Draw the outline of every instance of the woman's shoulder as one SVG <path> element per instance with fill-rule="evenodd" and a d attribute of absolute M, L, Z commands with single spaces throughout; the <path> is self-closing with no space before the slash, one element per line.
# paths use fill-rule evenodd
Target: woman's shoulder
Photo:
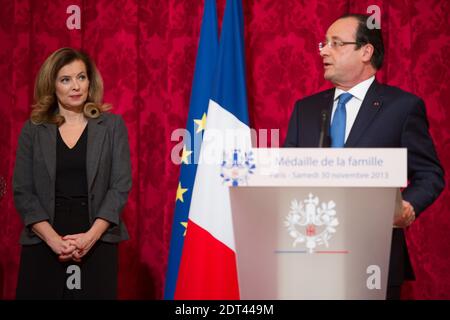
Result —
<path fill-rule="evenodd" d="M 119 121 L 123 121 L 121 115 L 109 112 L 103 112 L 101 115 L 102 121 L 106 122 L 109 125 L 113 125 L 117 122 Z"/>
<path fill-rule="evenodd" d="M 103 121 L 111 122 L 120 121 L 122 120 L 122 116 L 121 115 L 109 112 L 103 112 L 101 115 Z"/>
<path fill-rule="evenodd" d="M 31 132 L 33 132 L 37 130 L 38 126 L 40 126 L 40 124 L 33 123 L 31 119 L 27 119 L 23 124 L 22 127 L 22 131 Z"/>
<path fill-rule="evenodd" d="M 29 140 L 34 138 L 37 133 L 39 129 L 38 128 L 43 125 L 39 124 L 36 124 L 31 121 L 31 119 L 29 119 L 25 121 L 22 126 L 19 137 L 19 142 L 25 139 L 25 140 Z"/>
<path fill-rule="evenodd" d="M 41 123 L 37 123 L 30 119 L 28 119 L 24 122 L 23 126 L 23 130 L 33 131 L 38 131 L 40 127 L 47 128 L 52 128 L 56 126 L 56 124 L 54 123 L 47 122 L 45 121 Z"/>
<path fill-rule="evenodd" d="M 101 114 L 101 119 L 105 126 L 109 127 L 113 128 L 121 125 L 124 121 L 121 115 L 108 112 L 105 112 Z"/>

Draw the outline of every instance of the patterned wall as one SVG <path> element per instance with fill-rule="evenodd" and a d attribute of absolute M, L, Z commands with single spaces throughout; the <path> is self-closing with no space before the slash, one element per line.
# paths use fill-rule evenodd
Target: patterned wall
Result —
<path fill-rule="evenodd" d="M 203 1 L 187 0 L 59 0 L 0 0 L 0 113 L 0 298 L 13 299 L 14 294 L 20 248 L 17 243 L 21 225 L 12 201 L 11 179 L 18 134 L 29 114 L 34 80 L 39 66 L 50 53 L 60 47 L 70 46 L 86 50 L 97 63 L 105 81 L 105 100 L 115 105 L 113 111 L 122 115 L 128 127 L 132 152 L 133 186 L 124 216 L 132 238 L 120 246 L 120 298 L 162 299 L 170 234 L 179 169 L 170 160 L 171 148 L 177 143 L 170 140 L 172 131 L 185 125 L 203 5 Z M 336 18 L 347 12 L 365 12 L 368 5 L 380 5 L 387 54 L 385 64 L 378 76 L 379 80 L 415 93 L 425 99 L 431 130 L 444 168 L 450 168 L 449 145 L 450 90 L 448 54 L 450 50 L 449 1 L 429 0 L 361 1 L 353 0 L 244 0 L 247 79 L 251 126 L 257 129 L 279 128 L 281 141 L 285 137 L 288 120 L 295 100 L 330 86 L 323 80 L 321 61 L 317 53 L 317 43 L 322 39 L 326 29 Z M 450 254 L 450 224 L 449 191 L 448 187 L 438 200 L 408 231 L 408 241 L 418 281 L 404 285 L 403 297 L 419 299 L 450 299 Z M 81 29 L 69 30 L 66 26 L 68 5 L 78 5 L 81 9 Z M 225 0 L 218 0 L 219 20 L 223 13 Z"/>

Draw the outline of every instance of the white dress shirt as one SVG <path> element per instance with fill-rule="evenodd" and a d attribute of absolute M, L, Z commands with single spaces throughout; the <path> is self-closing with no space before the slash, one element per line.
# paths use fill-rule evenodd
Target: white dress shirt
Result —
<path fill-rule="evenodd" d="M 368 90 L 371 85 L 375 79 L 375 76 L 373 76 L 368 79 L 359 83 L 350 89 L 348 92 L 354 96 L 346 103 L 346 120 L 345 141 L 346 141 L 356 118 L 363 101 Z M 333 119 L 335 111 L 336 110 L 339 96 L 346 92 L 341 89 L 336 88 L 335 91 L 334 100 L 331 119 Z"/>

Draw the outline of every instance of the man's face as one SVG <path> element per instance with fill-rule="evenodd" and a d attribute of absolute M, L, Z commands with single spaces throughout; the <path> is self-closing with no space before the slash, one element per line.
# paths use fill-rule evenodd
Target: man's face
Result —
<path fill-rule="evenodd" d="M 357 45 L 355 44 L 348 44 L 343 46 L 336 46 L 331 48 L 326 45 L 320 52 L 324 66 L 324 78 L 330 81 L 337 86 L 344 86 L 358 81 L 358 77 L 362 73 L 364 66 L 362 58 L 362 50 L 355 50 Z M 356 33 L 358 22 L 355 18 L 344 18 L 336 21 L 328 28 L 326 35 L 326 40 L 331 41 L 335 40 L 345 42 L 356 42 Z"/>

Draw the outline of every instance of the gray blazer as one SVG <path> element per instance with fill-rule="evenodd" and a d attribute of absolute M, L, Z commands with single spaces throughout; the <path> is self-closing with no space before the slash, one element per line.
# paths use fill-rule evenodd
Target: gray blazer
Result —
<path fill-rule="evenodd" d="M 88 119 L 87 163 L 88 200 L 90 223 L 92 224 L 97 217 L 108 221 L 112 224 L 100 239 L 106 242 L 116 243 L 128 239 L 128 233 L 125 226 L 121 220 L 120 214 L 126 202 L 132 183 L 130 157 L 127 130 L 123 119 L 118 115 L 103 113 L 96 119 Z M 39 243 L 41 239 L 30 229 L 32 224 L 46 220 L 53 226 L 55 214 L 56 145 L 57 126 L 53 124 L 45 124 L 35 125 L 27 120 L 20 135 L 18 143 L 13 179 L 14 202 L 25 226 L 21 234 L 20 243 L 26 245 Z"/>

